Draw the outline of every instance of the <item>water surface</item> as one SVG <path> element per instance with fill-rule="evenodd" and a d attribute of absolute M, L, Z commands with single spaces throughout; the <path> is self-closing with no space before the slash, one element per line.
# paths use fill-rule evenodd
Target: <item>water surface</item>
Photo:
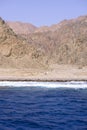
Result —
<path fill-rule="evenodd" d="M 45 85 L 43 84 L 40 88 L 41 82 L 39 86 L 32 85 L 28 87 L 28 84 L 27 87 L 21 84 L 22 86 L 18 87 L 17 88 L 17 84 L 12 86 L 8 86 L 0 88 L 0 130 L 87 130 L 87 88 L 86 90 L 87 85 L 86 83 L 77 83 L 75 84 L 74 82 L 74 85 L 77 85 L 77 87 L 71 87 L 72 85 L 73 83 L 70 84 L 69 82 L 68 86 L 69 87 L 64 88 L 65 87 L 60 88 L 56 82 L 56 88 L 55 86 L 54 88 L 55 84 L 54 82 L 52 85 L 49 85 L 49 83 Z M 79 84 L 80 87 L 78 87 L 78 84 Z M 65 84 L 60 85 L 61 86 Z M 69 85 L 70 85 L 71 85 L 70 88 Z M 85 88 L 84 85 L 84 84 L 85 84 Z M 83 89 L 82 87 L 83 85 Z"/>

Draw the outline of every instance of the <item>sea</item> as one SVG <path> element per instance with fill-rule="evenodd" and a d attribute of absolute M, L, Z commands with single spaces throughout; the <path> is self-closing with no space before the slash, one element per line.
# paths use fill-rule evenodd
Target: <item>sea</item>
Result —
<path fill-rule="evenodd" d="M 83 81 L 75 82 L 77 81 L 65 82 L 35 82 L 21 81 L 23 82 L 17 81 L 0 81 L 0 126 L 0 130 L 87 130 L 87 82 L 85 81 L 81 82 Z"/>

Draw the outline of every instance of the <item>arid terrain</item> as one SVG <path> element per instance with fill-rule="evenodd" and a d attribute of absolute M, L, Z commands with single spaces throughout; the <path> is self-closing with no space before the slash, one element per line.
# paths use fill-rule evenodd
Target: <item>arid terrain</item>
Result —
<path fill-rule="evenodd" d="M 49 27 L 47 26 L 39 27 L 39 28 L 29 23 L 13 22 L 5 22 L 1 17 L 0 20 L 0 80 L 52 80 L 87 80 L 87 16 L 82 16 L 75 19 L 67 20 L 65 20 L 57 24 L 55 24 Z"/>
<path fill-rule="evenodd" d="M 50 68 L 48 69 L 41 69 L 33 68 L 35 69 L 31 68 L 27 69 L 26 68 L 22 69 L 14 68 L 15 69 L 11 68 L 5 69 L 6 68 L 1 68 L 0 71 L 0 80 L 8 80 L 6 81 L 12 80 L 19 81 L 17 80 L 28 81 L 70 81 L 74 80 L 79 81 L 87 81 L 87 66 L 82 68 L 83 69 L 79 69 L 77 66 L 65 65 L 53 65 L 55 66 L 50 66 Z"/>

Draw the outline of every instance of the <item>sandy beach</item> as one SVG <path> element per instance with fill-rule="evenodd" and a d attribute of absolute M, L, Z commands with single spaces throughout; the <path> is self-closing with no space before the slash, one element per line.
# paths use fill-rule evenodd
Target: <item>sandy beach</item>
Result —
<path fill-rule="evenodd" d="M 26 69 L 22 68 L 24 69 L 20 68 L 22 69 L 13 68 L 15 69 L 11 68 L 0 68 L 0 81 L 70 81 L 74 80 L 79 81 L 87 81 L 87 66 L 86 66 L 82 68 L 78 67 L 79 66 L 63 65 L 55 65 L 55 68 L 53 65 L 48 68 L 50 69 L 31 69 L 33 68 Z"/>

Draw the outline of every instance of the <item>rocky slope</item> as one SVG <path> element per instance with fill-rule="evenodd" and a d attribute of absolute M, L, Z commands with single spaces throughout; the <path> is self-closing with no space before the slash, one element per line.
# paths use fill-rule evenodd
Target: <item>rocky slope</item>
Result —
<path fill-rule="evenodd" d="M 39 55 L 38 52 L 37 48 L 35 48 L 32 44 L 28 44 L 26 40 L 23 38 L 15 34 L 11 28 L 9 28 L 9 27 L 1 17 L 0 20 L 0 67 L 9 67 L 14 68 L 12 67 L 18 68 L 22 67 L 24 68 L 35 67 L 39 67 L 43 66 L 41 62 L 44 60 L 41 61 L 40 59 L 44 59 L 42 58 L 45 56 L 41 57 L 43 55 Z"/>
<path fill-rule="evenodd" d="M 36 32 L 29 35 L 25 35 L 26 39 L 28 39 L 28 42 L 33 44 L 45 52 L 48 56 L 47 63 L 67 64 L 71 64 L 82 65 L 82 66 L 87 65 L 87 16 L 83 16 L 76 19 L 69 20 L 65 20 L 59 23 L 60 24 L 53 25 L 50 27 L 43 28 L 39 28 Z"/>
<path fill-rule="evenodd" d="M 9 27 L 13 29 L 16 34 L 26 34 L 33 33 L 37 28 L 37 27 L 29 23 L 16 22 L 12 22 L 8 21 L 6 22 Z"/>
<path fill-rule="evenodd" d="M 29 33 L 28 33 L 25 28 L 24 33 L 22 29 L 17 30 L 20 32 L 16 32 L 14 28 L 15 27 L 11 27 L 14 29 L 9 28 L 8 24 L 6 24 L 0 17 L 0 67 L 19 67 L 27 68 L 31 67 L 33 68 L 37 67 L 39 68 L 48 66 L 46 65 L 59 64 L 66 64 L 75 65 L 86 66 L 87 64 L 87 16 L 83 16 L 76 19 L 69 20 L 65 20 L 61 22 L 58 24 L 53 25 L 50 27 L 44 27 L 37 29 L 34 30 Z"/>

